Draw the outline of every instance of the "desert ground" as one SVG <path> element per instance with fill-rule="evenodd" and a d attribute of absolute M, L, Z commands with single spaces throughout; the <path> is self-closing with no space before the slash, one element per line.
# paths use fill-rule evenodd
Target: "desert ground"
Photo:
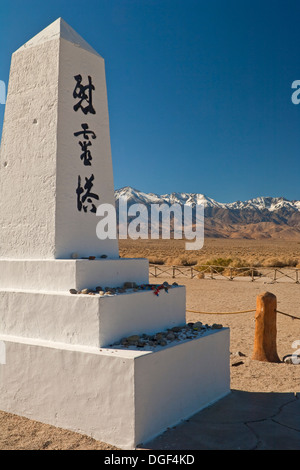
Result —
<path fill-rule="evenodd" d="M 288 278 L 281 278 L 276 284 L 266 277 L 258 278 L 253 282 L 249 278 L 243 277 L 231 281 L 226 279 L 194 278 L 178 277 L 175 282 L 186 286 L 187 306 L 186 322 L 200 321 L 205 324 L 221 323 L 225 327 L 230 327 L 230 357 L 231 389 L 254 392 L 275 392 L 279 393 L 292 392 L 300 393 L 300 364 L 286 363 L 285 358 L 297 353 L 293 343 L 299 340 L 298 349 L 300 348 L 300 320 L 277 313 L 277 351 L 282 363 L 269 363 L 252 360 L 255 322 L 254 312 L 234 314 L 212 314 L 192 313 L 187 310 L 206 312 L 231 312 L 255 309 L 257 295 L 267 291 L 276 295 L 278 310 L 300 319 L 300 285 Z M 252 265 L 256 264 L 265 265 L 272 259 L 282 262 L 292 260 L 300 264 L 300 244 L 297 240 L 288 242 L 280 241 L 274 242 L 246 240 L 227 240 L 215 239 L 208 241 L 199 253 L 185 253 L 182 242 L 128 242 L 127 248 L 125 242 L 120 244 L 120 252 L 122 256 L 156 258 L 161 260 L 176 259 L 186 256 L 203 262 L 213 258 L 242 258 Z M 43 449 L 50 450 L 58 449 L 65 450 L 79 449 L 94 450 L 112 450 L 116 448 L 105 443 L 95 441 L 91 438 L 6 413 L 0 411 L 0 449 L 7 450 Z M 150 283 L 174 282 L 169 278 L 151 278 Z M 197 358 L 195 358 L 195 371 L 197 366 Z"/>
<path fill-rule="evenodd" d="M 148 258 L 151 263 L 162 265 L 193 265 L 200 264 L 219 259 L 231 259 L 233 263 L 238 261 L 240 265 L 257 267 L 286 266 L 295 267 L 300 264 L 300 239 L 290 240 L 256 240 L 221 238 L 205 238 L 203 246 L 201 250 L 186 250 L 185 240 L 120 240 L 119 244 L 120 250 L 120 255 L 126 257 L 141 257 Z"/>

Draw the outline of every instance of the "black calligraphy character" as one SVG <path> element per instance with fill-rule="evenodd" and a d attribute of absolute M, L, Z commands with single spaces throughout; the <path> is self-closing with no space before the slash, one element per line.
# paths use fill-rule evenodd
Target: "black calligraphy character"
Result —
<path fill-rule="evenodd" d="M 83 138 L 87 140 L 89 140 L 89 134 L 91 135 L 92 139 L 96 139 L 96 135 L 94 131 L 89 130 L 89 127 L 87 123 L 82 123 L 81 126 L 83 130 L 81 131 L 75 132 L 74 135 L 75 136 L 83 135 Z"/>
<path fill-rule="evenodd" d="M 92 80 L 90 76 L 88 76 L 88 85 L 83 86 L 82 81 L 82 77 L 79 73 L 79 75 L 74 76 L 77 83 L 73 92 L 74 99 L 79 98 L 78 102 L 73 108 L 76 112 L 80 108 L 84 114 L 92 113 L 90 114 L 96 114 L 95 110 L 92 103 L 92 91 L 96 89 L 92 83 Z"/>
<path fill-rule="evenodd" d="M 90 151 L 87 147 L 92 145 L 90 141 L 85 141 L 81 142 L 80 140 L 79 145 L 80 145 L 83 152 L 80 157 L 83 162 L 85 166 L 91 166 L 91 164 L 92 156 Z"/>
<path fill-rule="evenodd" d="M 90 178 L 85 178 L 86 182 L 85 183 L 84 188 L 82 188 L 81 183 L 81 178 L 82 177 L 78 176 L 78 186 L 76 190 L 77 198 L 77 208 L 79 212 L 83 209 L 84 212 L 87 212 L 88 208 L 88 205 L 83 204 L 86 202 L 92 206 L 90 210 L 90 212 L 96 213 L 96 207 L 93 203 L 92 199 L 100 200 L 98 195 L 91 192 L 91 190 L 93 186 L 94 175 L 92 174 Z M 83 194 L 85 189 L 86 190 L 85 194 Z"/>
<path fill-rule="evenodd" d="M 96 135 L 94 131 L 90 130 L 89 131 L 89 127 L 87 123 L 82 123 L 81 126 L 83 130 L 74 133 L 74 136 L 78 136 L 83 135 L 83 138 L 87 140 L 81 142 L 80 140 L 79 145 L 80 145 L 83 152 L 80 157 L 83 161 L 85 166 L 91 166 L 91 162 L 92 158 L 91 151 L 87 148 L 93 144 L 90 141 L 90 136 L 92 139 L 96 139 Z"/>

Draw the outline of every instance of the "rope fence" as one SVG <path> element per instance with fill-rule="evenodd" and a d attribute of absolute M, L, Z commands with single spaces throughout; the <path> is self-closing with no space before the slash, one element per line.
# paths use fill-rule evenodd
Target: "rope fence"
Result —
<path fill-rule="evenodd" d="M 212 312 L 198 311 L 186 309 L 186 311 L 190 313 L 205 314 L 212 314 L 216 315 L 218 314 L 222 315 L 235 314 L 247 313 L 254 312 L 257 310 L 255 309 L 241 311 L 225 312 Z"/>
<path fill-rule="evenodd" d="M 296 316 L 277 310 L 277 299 L 275 295 L 269 292 L 266 292 L 257 296 L 256 309 L 251 309 L 238 311 L 224 312 L 211 312 L 186 309 L 187 312 L 202 314 L 223 315 L 248 313 L 255 312 L 255 329 L 253 350 L 252 359 L 260 361 L 278 363 L 282 362 L 279 357 L 277 351 L 276 337 L 277 333 L 276 320 L 276 313 L 281 314 L 290 318 L 300 320 L 300 317 Z M 300 356 L 295 355 L 295 363 L 299 364 Z"/>
<path fill-rule="evenodd" d="M 264 279 L 269 279 L 270 283 L 276 283 L 282 280 L 299 284 L 300 280 L 299 274 L 300 269 L 296 268 L 277 268 L 237 267 L 226 267 L 218 265 L 177 266 L 165 266 L 150 264 L 149 269 L 149 274 L 157 279 L 162 276 L 174 278 L 180 277 L 208 279 L 222 279 L 233 280 L 242 277 L 253 282 Z"/>
<path fill-rule="evenodd" d="M 194 310 L 186 309 L 187 312 L 192 313 L 203 314 L 208 315 L 206 314 L 217 315 L 222 315 L 239 314 L 256 312 L 256 309 L 252 309 L 240 311 L 224 312 L 216 312 L 198 311 Z M 293 319 L 297 319 L 300 320 L 300 317 L 294 316 L 287 313 L 276 310 L 277 313 L 287 316 Z"/>
<path fill-rule="evenodd" d="M 285 316 L 287 316 L 293 319 L 297 319 L 300 320 L 300 317 L 294 316 L 287 313 L 276 310 L 276 312 Z"/>

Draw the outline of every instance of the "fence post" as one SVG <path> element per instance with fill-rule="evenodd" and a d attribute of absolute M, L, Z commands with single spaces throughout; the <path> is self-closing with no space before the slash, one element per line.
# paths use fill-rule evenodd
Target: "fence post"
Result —
<path fill-rule="evenodd" d="M 211 265 L 210 269 L 211 279 L 213 279 L 213 269 Z"/>
<path fill-rule="evenodd" d="M 172 266 L 173 270 L 172 278 L 175 278 L 176 277 L 175 272 L 176 269 L 174 265 L 173 268 Z"/>
<path fill-rule="evenodd" d="M 254 347 L 252 359 L 267 362 L 272 362 L 276 363 L 281 362 L 277 353 L 276 341 L 277 331 L 276 325 L 277 305 L 277 299 L 275 295 L 269 292 L 266 292 L 257 296 L 255 319 L 255 328 Z"/>

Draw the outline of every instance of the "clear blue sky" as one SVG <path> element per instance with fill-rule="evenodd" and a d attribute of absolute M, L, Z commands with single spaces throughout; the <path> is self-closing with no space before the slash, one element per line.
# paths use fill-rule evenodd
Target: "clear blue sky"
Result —
<path fill-rule="evenodd" d="M 166 193 L 175 191 L 203 193 L 221 202 L 230 202 L 260 196 L 283 196 L 289 199 L 300 199 L 300 107 L 291 103 L 291 83 L 300 78 L 300 1 L 290 0 L 88 0 L 84 2 L 76 0 L 43 2 L 34 0 L 6 2 L 0 0 L 0 40 L 1 45 L 0 80 L 8 81 L 11 54 L 24 43 L 60 16 L 67 22 L 105 58 L 115 189 L 128 185 L 147 192 Z M 4 106 L 0 104 L 0 128 L 2 128 Z"/>

